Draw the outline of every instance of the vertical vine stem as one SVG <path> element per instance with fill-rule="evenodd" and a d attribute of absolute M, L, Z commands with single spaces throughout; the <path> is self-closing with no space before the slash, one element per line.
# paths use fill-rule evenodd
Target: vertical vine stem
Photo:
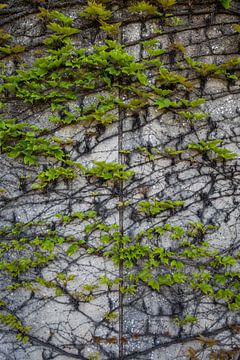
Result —
<path fill-rule="evenodd" d="M 124 331 L 123 326 L 124 311 L 123 306 L 123 298 L 124 294 L 120 291 L 121 283 L 119 285 L 119 360 L 122 360 L 124 355 L 123 332 Z M 123 130 L 124 110 L 118 105 L 118 116 L 119 120 L 118 125 L 118 162 L 123 165 L 124 159 L 122 152 L 123 148 Z M 124 207 L 120 205 L 119 210 L 119 226 L 122 237 L 124 233 Z M 123 180 L 120 180 L 119 185 L 119 203 L 123 203 L 124 199 L 123 188 Z M 124 261 L 120 260 L 119 265 L 119 278 L 122 279 L 124 274 L 123 262 Z M 118 42 L 122 45 L 122 28 L 120 27 L 118 35 Z M 119 99 L 123 98 L 122 97 L 122 91 L 119 86 L 118 95 Z M 123 246 L 122 242 L 119 242 L 119 247 L 122 248 Z"/>

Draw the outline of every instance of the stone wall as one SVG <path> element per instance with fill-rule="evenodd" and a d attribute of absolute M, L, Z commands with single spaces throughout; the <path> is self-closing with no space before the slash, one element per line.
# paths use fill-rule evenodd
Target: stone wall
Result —
<path fill-rule="evenodd" d="M 124 45 L 124 49 L 138 61 L 148 57 L 143 41 L 158 39 L 155 47 L 167 50 L 160 58 L 170 71 L 186 76 L 192 84 L 191 89 L 179 87 L 174 100 L 204 98 L 205 102 L 196 111 L 208 114 L 204 118 L 196 121 L 180 117 L 176 109 L 157 108 L 150 101 L 145 105 L 130 109 L 119 106 L 111 112 L 118 120 L 107 126 L 92 120 L 62 125 L 48 120 L 54 113 L 48 100 L 25 102 L 20 98 L 2 92 L 2 96 L 10 99 L 2 112 L 4 117 L 49 129 L 44 137 L 54 136 L 73 161 L 91 167 L 94 160 L 119 163 L 134 171 L 134 175 L 125 181 L 107 182 L 86 176 L 77 168 L 75 178 L 50 182 L 41 189 L 33 189 L 31 184 L 38 183 L 37 174 L 62 163 L 55 158 L 50 160 L 40 153 L 38 166 L 24 163 L 23 157 L 10 158 L 5 152 L 1 156 L 1 226 L 18 226 L 22 230 L 14 233 L 18 242 L 24 237 L 35 239 L 46 233 L 51 244 L 57 234 L 70 242 L 72 238 L 86 241 L 70 257 L 66 254 L 69 244 L 64 241 L 54 248 L 55 258 L 45 266 L 39 265 L 12 278 L 0 268 L 2 298 L 7 304 L 3 311 L 14 315 L 26 326 L 31 326 L 26 345 L 16 339 L 17 330 L 3 324 L 0 330 L 0 360 L 130 359 L 159 360 L 190 359 L 239 359 L 239 314 L 226 306 L 233 301 L 231 297 L 225 301 L 211 298 L 210 293 L 194 289 L 185 281 L 154 288 L 139 280 L 137 290 L 130 280 L 145 268 L 142 262 L 128 268 L 124 261 L 117 265 L 102 255 L 100 245 L 104 245 L 104 251 L 109 251 L 109 244 L 99 242 L 99 238 L 114 231 L 93 227 L 86 231 L 86 226 L 94 223 L 94 219 L 77 215 L 70 221 L 70 216 L 92 210 L 97 213 L 99 223 L 119 225 L 119 236 L 128 236 L 132 244 L 148 245 L 152 247 L 162 246 L 168 251 L 178 251 L 179 243 L 191 239 L 193 246 L 200 246 L 203 236 L 210 250 L 219 250 L 219 256 L 236 256 L 239 246 L 239 187 L 240 177 L 238 156 L 228 161 L 210 150 L 199 152 L 187 148 L 189 144 L 222 139 L 218 146 L 239 154 L 239 92 L 238 67 L 232 64 L 224 74 L 206 70 L 201 73 L 182 60 L 185 55 L 194 61 L 220 65 L 239 54 L 239 36 L 232 24 L 238 24 L 239 15 L 237 0 L 228 11 L 223 9 L 217 1 L 179 1 L 171 10 L 178 18 L 179 26 L 171 26 L 155 15 L 135 15 L 127 11 L 130 2 L 120 1 L 107 3 L 113 11 L 113 20 L 122 22 L 119 32 L 113 37 Z M 99 30 L 99 24 L 78 15 L 86 5 L 85 1 L 37 1 L 7 1 L 8 7 L 2 10 L 0 21 L 5 32 L 13 35 L 13 43 L 25 46 L 24 52 L 12 54 L 1 53 L 2 61 L 6 63 L 6 74 L 11 76 L 24 62 L 29 69 L 36 59 L 46 54 L 41 42 L 51 33 L 44 19 L 38 16 L 40 6 L 49 11 L 58 10 L 74 19 L 74 27 L 82 30 L 71 38 L 77 48 L 86 48 L 91 52 L 94 44 L 103 44 L 109 35 Z M 76 100 L 66 102 L 57 115 L 64 120 L 66 115 L 65 111 L 74 112 L 74 105 L 84 108 L 96 102 L 96 91 L 85 89 Z M 139 201 L 183 201 L 184 205 L 150 214 L 140 208 Z M 169 263 L 160 262 L 151 269 L 154 277 L 173 272 Z M 202 255 L 197 268 L 205 283 L 204 271 L 215 255 Z M 104 98 L 114 94 L 124 101 L 126 95 L 121 88 L 110 91 L 104 87 L 97 90 Z M 4 261 L 14 261 L 24 249 L 11 250 L 3 248 L 2 256 Z M 16 289 L 5 287 L 20 281 L 34 282 L 33 288 L 20 287 Z M 141 229 L 145 231 L 166 226 L 176 227 L 171 230 L 140 234 Z M 194 258 L 188 257 L 186 261 L 188 273 L 194 272 Z M 148 71 L 149 82 L 154 84 L 155 69 Z M 25 250 L 25 258 L 32 255 L 31 250 Z M 177 237 L 177 230 L 188 229 Z M 106 279 L 99 282 L 100 277 L 108 277 L 108 287 Z M 215 276 L 221 270 L 216 265 Z M 193 236 L 189 233 L 193 230 L 198 232 Z M 235 273 L 239 264 L 234 263 Z M 225 269 L 232 271 L 231 264 Z M 194 318 L 188 321 L 188 314 Z M 120 244 L 120 250 L 126 245 Z"/>

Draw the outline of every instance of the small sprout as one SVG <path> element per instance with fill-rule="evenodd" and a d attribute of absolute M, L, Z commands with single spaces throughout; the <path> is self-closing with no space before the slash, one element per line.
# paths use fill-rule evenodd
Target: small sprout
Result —
<path fill-rule="evenodd" d="M 4 9 L 4 8 L 8 7 L 8 5 L 3 3 L 0 3 L 0 10 Z"/>
<path fill-rule="evenodd" d="M 110 24 L 105 22 L 106 21 L 100 20 L 100 25 L 101 23 L 100 29 L 109 34 L 113 36 L 118 34 L 119 29 L 121 25 L 121 22 L 113 23 Z"/>
<path fill-rule="evenodd" d="M 182 53 L 185 53 L 186 52 L 186 48 L 185 47 L 182 43 L 178 42 L 176 43 L 174 43 L 174 48 L 178 50 Z"/>
<path fill-rule="evenodd" d="M 66 26 L 62 26 L 57 23 L 49 23 L 51 24 L 47 25 L 48 28 L 53 31 L 60 35 L 69 36 L 79 33 L 79 30 L 71 27 Z"/>
<path fill-rule="evenodd" d="M 122 154 L 127 155 L 131 154 L 131 152 L 132 151 L 128 150 L 123 149 L 123 150 L 118 151 Z"/>
<path fill-rule="evenodd" d="M 60 167 L 51 168 L 51 169 L 43 171 L 38 174 L 38 177 L 39 183 L 33 184 L 32 187 L 34 189 L 40 189 L 45 187 L 52 182 L 53 182 L 60 179 L 65 180 L 73 179 L 76 175 L 74 169 L 69 168 L 65 168 L 60 166 Z"/>
<path fill-rule="evenodd" d="M 88 284 L 84 284 L 82 287 L 82 288 L 84 291 L 93 292 L 91 291 L 95 290 L 99 288 L 99 285 L 95 284 L 95 285 Z"/>
<path fill-rule="evenodd" d="M 174 323 L 179 326 L 185 326 L 191 324 L 196 324 L 198 322 L 198 318 L 197 317 L 193 315 L 188 314 L 182 318 L 177 317 L 176 316 L 173 320 Z"/>
<path fill-rule="evenodd" d="M 176 4 L 176 0 L 157 0 L 157 2 L 163 6 L 165 8 L 171 7 Z"/>
<path fill-rule="evenodd" d="M 166 147 L 162 150 L 164 150 L 164 154 L 162 155 L 169 156 L 174 156 L 182 154 L 185 151 L 183 150 L 177 150 L 171 147 Z"/>
<path fill-rule="evenodd" d="M 24 52 L 25 50 L 25 46 L 18 44 L 14 46 L 4 45 L 6 46 L 0 46 L 0 52 L 2 52 L 6 54 L 7 55 L 15 54 Z"/>
<path fill-rule="evenodd" d="M 119 316 L 117 312 L 116 311 L 114 312 L 109 312 L 104 315 L 104 319 L 111 322 L 111 321 L 115 321 L 118 317 Z"/>
<path fill-rule="evenodd" d="M 233 28 L 236 32 L 240 33 L 240 25 L 239 24 L 235 24 L 234 23 Z"/>
<path fill-rule="evenodd" d="M 94 353 L 93 353 L 89 355 L 89 360 L 99 360 L 100 359 L 99 354 L 98 352 Z"/>
<path fill-rule="evenodd" d="M 122 208 L 128 206 L 130 203 L 130 201 L 126 201 L 128 200 L 124 201 L 120 201 L 116 203 L 116 205 L 118 208 Z"/>
<path fill-rule="evenodd" d="M 86 177 L 95 177 L 101 179 L 105 181 L 112 181 L 114 182 L 122 180 L 126 180 L 130 177 L 134 175 L 134 171 L 130 170 L 125 170 L 125 166 L 121 164 L 117 163 L 108 163 L 104 161 L 95 161 L 93 162 L 94 166 L 91 168 L 84 168 L 83 171 Z"/>
<path fill-rule="evenodd" d="M 145 1 L 139 1 L 139 2 L 132 6 L 127 9 L 131 10 L 129 11 L 136 12 L 144 14 L 145 13 L 150 15 L 154 15 L 158 14 L 157 7 Z"/>
<path fill-rule="evenodd" d="M 80 16 L 88 18 L 93 18 L 97 19 L 101 21 L 105 21 L 111 17 L 112 13 L 111 11 L 106 9 L 105 5 L 98 3 L 94 1 L 88 1 L 87 5 L 84 9 L 80 14 Z"/>
<path fill-rule="evenodd" d="M 159 201 L 156 199 L 151 199 L 151 201 L 141 201 L 138 203 L 138 207 L 139 211 L 149 216 L 157 215 L 159 213 L 170 209 L 174 209 L 180 206 L 182 206 L 184 205 L 184 201 L 179 200 L 175 201 L 167 200 L 163 201 Z"/>
<path fill-rule="evenodd" d="M 224 148 L 219 147 L 219 146 L 222 142 L 222 140 L 218 139 L 214 139 L 216 140 L 206 141 L 202 140 L 197 143 L 192 143 L 188 144 L 187 148 L 193 150 L 195 150 L 201 152 L 206 152 L 210 151 L 214 153 L 217 157 L 218 158 L 227 160 L 234 159 L 236 158 L 238 154 L 236 153 L 231 152 L 231 151 Z"/>

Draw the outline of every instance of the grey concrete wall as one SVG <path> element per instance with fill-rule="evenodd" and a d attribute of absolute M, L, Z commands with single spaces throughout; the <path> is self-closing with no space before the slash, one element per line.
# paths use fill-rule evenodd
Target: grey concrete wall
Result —
<path fill-rule="evenodd" d="M 194 84 L 193 91 L 185 96 L 207 98 L 201 110 L 210 115 L 192 126 L 172 113 L 160 111 L 151 106 L 129 113 L 122 110 L 117 111 L 118 121 L 105 128 L 95 124 L 78 124 L 61 128 L 48 121 L 51 111 L 47 103 L 30 105 L 14 98 L 8 108 L 8 116 L 27 121 L 42 127 L 51 127 L 56 137 L 73 140 L 66 148 L 74 161 L 87 165 L 96 160 L 122 163 L 135 172 L 135 176 L 118 187 L 90 180 L 82 176 L 80 170 L 75 180 L 53 183 L 43 190 L 31 190 L 31 183 L 35 181 L 38 169 L 1 154 L 1 186 L 4 190 L 0 195 L 2 225 L 39 220 L 45 220 L 64 235 L 83 236 L 83 225 L 77 219 L 70 224 L 65 225 L 56 218 L 55 213 L 69 214 L 94 208 L 102 220 L 109 224 L 115 223 L 135 242 L 134 236 L 141 230 L 168 223 L 186 227 L 189 221 L 219 225 L 217 231 L 206 235 L 212 249 L 219 249 L 223 254 L 231 248 L 234 252 L 239 246 L 239 186 L 240 176 L 238 159 L 227 161 L 218 161 L 188 152 L 173 157 L 160 156 L 157 152 L 169 147 L 181 150 L 189 143 L 204 140 L 222 139 L 224 147 L 239 154 L 239 81 L 213 76 L 198 78 L 193 70 L 182 69 L 182 74 L 187 74 Z M 239 359 L 239 331 L 230 329 L 229 324 L 239 324 L 239 313 L 229 311 L 226 306 L 192 290 L 187 284 L 162 287 L 160 291 L 154 291 L 142 282 L 135 295 L 121 294 L 116 283 L 111 289 L 99 282 L 100 276 L 107 276 L 112 279 L 134 273 L 135 269 L 115 266 L 111 261 L 97 254 L 88 254 L 83 248 L 70 257 L 66 256 L 66 245 L 57 246 L 57 258 L 45 268 L 37 269 L 38 274 L 27 274 L 26 279 L 38 276 L 61 283 L 56 277 L 56 273 L 75 274 L 75 279 L 69 283 L 61 296 L 56 296 L 55 289 L 40 286 L 38 291 L 19 290 L 6 293 L 5 283 L 10 281 L 5 273 L 1 273 L 1 285 L 3 298 L 8 300 L 10 310 L 31 328 L 28 344 L 24 345 L 17 341 L 9 328 L 4 326 L 0 327 L 0 360 L 130 359 L 159 360 L 192 359 L 211 359 L 210 354 L 222 350 L 222 359 Z M 172 71 L 182 56 L 175 51 L 175 44 L 182 43 L 186 50 L 186 54 L 197 61 L 219 64 L 239 53 L 239 36 L 231 25 L 238 23 L 239 17 L 236 2 L 229 12 L 222 9 L 216 1 L 179 1 L 175 11 L 183 23 L 177 27 L 162 26 L 159 19 L 132 18 L 126 11 L 126 2 L 112 3 L 116 18 L 124 21 L 119 36 L 127 51 L 138 59 L 146 56 L 140 41 L 158 38 L 160 47 L 168 49 L 163 58 Z M 52 1 L 45 2 L 9 1 L 0 19 L 4 29 L 12 34 L 15 42 L 26 46 L 26 51 L 16 56 L 2 56 L 8 65 L 9 74 L 14 72 L 19 63 L 25 62 L 30 66 L 41 49 L 41 43 L 48 30 L 36 15 L 38 6 L 59 10 L 76 18 L 86 1 Z M 166 212 L 147 218 L 137 211 L 139 201 L 152 198 L 178 200 L 185 200 L 185 205 L 176 211 Z M 89 47 L 104 40 L 105 35 L 95 27 L 85 28 L 84 19 L 78 18 L 75 23 L 83 30 L 73 40 L 81 47 Z M 177 245 L 167 234 L 166 237 L 142 238 L 142 242 L 155 246 L 160 244 L 171 250 Z M 198 317 L 198 323 L 182 326 L 177 325 L 173 318 L 183 319 L 188 313 Z M 198 339 L 200 335 L 216 340 L 211 348 Z M 91 293 L 83 289 L 85 283 L 97 286 Z M 89 235 L 89 243 L 95 245 L 98 232 Z M 145 147 L 155 156 L 154 160 L 138 148 Z M 92 101 L 87 94 L 82 97 L 85 105 Z M 34 231 L 40 234 L 45 225 L 39 225 Z M 43 170 L 47 161 L 43 157 L 39 167 Z M 156 28 L 160 28 L 162 33 L 156 35 Z M 107 315 L 112 312 L 114 316 L 109 320 Z M 126 207 L 118 206 L 124 200 Z M 83 298 L 91 294 L 90 301 Z M 123 155 L 122 149 L 130 151 Z"/>

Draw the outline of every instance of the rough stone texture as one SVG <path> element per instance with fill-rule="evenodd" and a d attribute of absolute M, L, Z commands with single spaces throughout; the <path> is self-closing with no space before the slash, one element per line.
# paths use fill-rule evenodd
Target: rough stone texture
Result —
<path fill-rule="evenodd" d="M 209 117 L 196 125 L 194 130 L 171 114 L 163 114 L 150 107 L 129 115 L 120 113 L 119 122 L 106 129 L 79 125 L 71 126 L 56 131 L 56 137 L 73 139 L 72 158 L 85 165 L 94 160 L 121 161 L 136 172 L 134 181 L 125 183 L 120 197 L 108 186 L 91 183 L 80 175 L 73 181 L 52 186 L 45 192 L 33 192 L 24 183 L 24 176 L 36 177 L 36 171 L 1 155 L 1 187 L 6 190 L 1 196 L 1 225 L 19 221 L 30 221 L 34 219 L 52 219 L 56 213 L 81 211 L 96 208 L 106 222 L 122 224 L 124 231 L 132 236 L 143 229 L 168 221 L 168 216 L 172 224 L 184 225 L 189 221 L 200 221 L 206 224 L 217 223 L 220 229 L 208 238 L 213 247 L 223 249 L 230 245 L 234 247 L 239 247 L 239 189 L 240 175 L 239 162 L 235 160 L 225 163 L 213 161 L 209 158 L 204 162 L 201 156 L 192 161 L 182 155 L 178 159 L 156 158 L 154 162 L 140 152 L 135 151 L 138 146 L 163 150 L 167 145 L 181 150 L 186 144 L 203 139 L 211 140 L 215 138 L 223 139 L 223 145 L 235 152 L 239 153 L 239 83 L 223 79 L 205 78 L 200 84 L 196 81 L 194 91 L 195 95 L 208 99 L 202 110 L 209 113 Z M 159 294 L 141 285 L 135 296 L 119 296 L 117 286 L 110 291 L 103 284 L 96 290 L 95 299 L 88 303 L 74 300 L 84 283 L 95 285 L 102 274 L 113 278 L 133 270 L 114 267 L 111 262 L 83 251 L 69 259 L 60 247 L 57 261 L 44 270 L 43 277 L 50 280 L 59 271 L 77 276 L 68 286 L 69 294 L 55 298 L 51 289 L 43 290 L 33 296 L 20 290 L 12 295 L 13 311 L 32 327 L 32 342 L 25 346 L 17 343 L 14 336 L 1 330 L 0 335 L 0 360 L 94 359 L 93 354 L 99 353 L 99 359 L 122 359 L 163 360 L 188 359 L 187 350 L 190 346 L 197 349 L 203 346 L 194 338 L 206 329 L 227 347 L 239 345 L 239 333 L 231 338 L 225 323 L 238 320 L 236 314 L 221 311 L 221 306 L 214 304 L 206 297 L 197 299 L 188 288 L 177 286 L 170 289 L 164 288 Z M 191 1 L 190 5 L 181 2 L 178 12 L 184 23 L 177 28 L 170 28 L 157 36 L 162 47 L 167 48 L 180 41 L 186 48 L 186 53 L 196 60 L 219 64 L 239 51 L 239 36 L 233 30 L 231 24 L 239 22 L 236 10 L 225 12 L 217 6 L 215 1 Z M 0 18 L 6 29 L 16 37 L 16 42 L 26 45 L 29 51 L 23 54 L 24 60 L 30 65 L 46 32 L 42 24 L 36 17 L 38 2 L 19 1 L 17 5 L 9 0 L 9 10 Z M 154 32 L 160 20 L 137 21 L 127 19 L 121 34 L 122 41 L 129 53 L 140 59 L 144 54 L 140 41 L 155 37 Z M 161 199 L 184 200 L 186 205 L 175 214 L 159 215 L 153 219 L 144 219 L 134 211 L 134 205 L 148 197 Z M 47 106 L 14 108 L 10 109 L 11 116 L 19 116 L 43 127 L 49 124 L 47 119 L 49 115 Z M 83 1 L 56 2 L 52 0 L 48 2 L 50 8 L 62 9 L 73 16 L 81 10 Z M 83 32 L 74 40 L 81 45 L 91 47 L 92 43 L 102 41 L 101 36 L 94 27 Z M 190 312 L 199 318 L 198 324 L 180 328 L 171 320 L 173 315 L 183 317 Z M 62 229 L 66 234 L 81 234 L 81 225 L 73 224 Z M 163 58 L 174 69 L 175 53 L 170 51 Z M 110 311 L 118 311 L 118 316 L 112 321 L 105 321 L 104 316 Z M 128 206 L 120 210 L 115 204 L 121 199 L 130 202 Z M 208 348 L 203 348 L 201 359 L 207 359 Z M 123 149 L 134 151 L 130 154 L 122 155 L 118 152 Z M 124 16 L 124 6 L 119 10 L 116 4 L 117 14 Z M 166 238 L 165 246 L 171 249 L 172 241 Z M 14 70 L 14 62 L 9 62 L 9 73 Z M 85 105 L 95 100 L 85 96 Z M 84 21 L 78 25 L 84 27 Z"/>

